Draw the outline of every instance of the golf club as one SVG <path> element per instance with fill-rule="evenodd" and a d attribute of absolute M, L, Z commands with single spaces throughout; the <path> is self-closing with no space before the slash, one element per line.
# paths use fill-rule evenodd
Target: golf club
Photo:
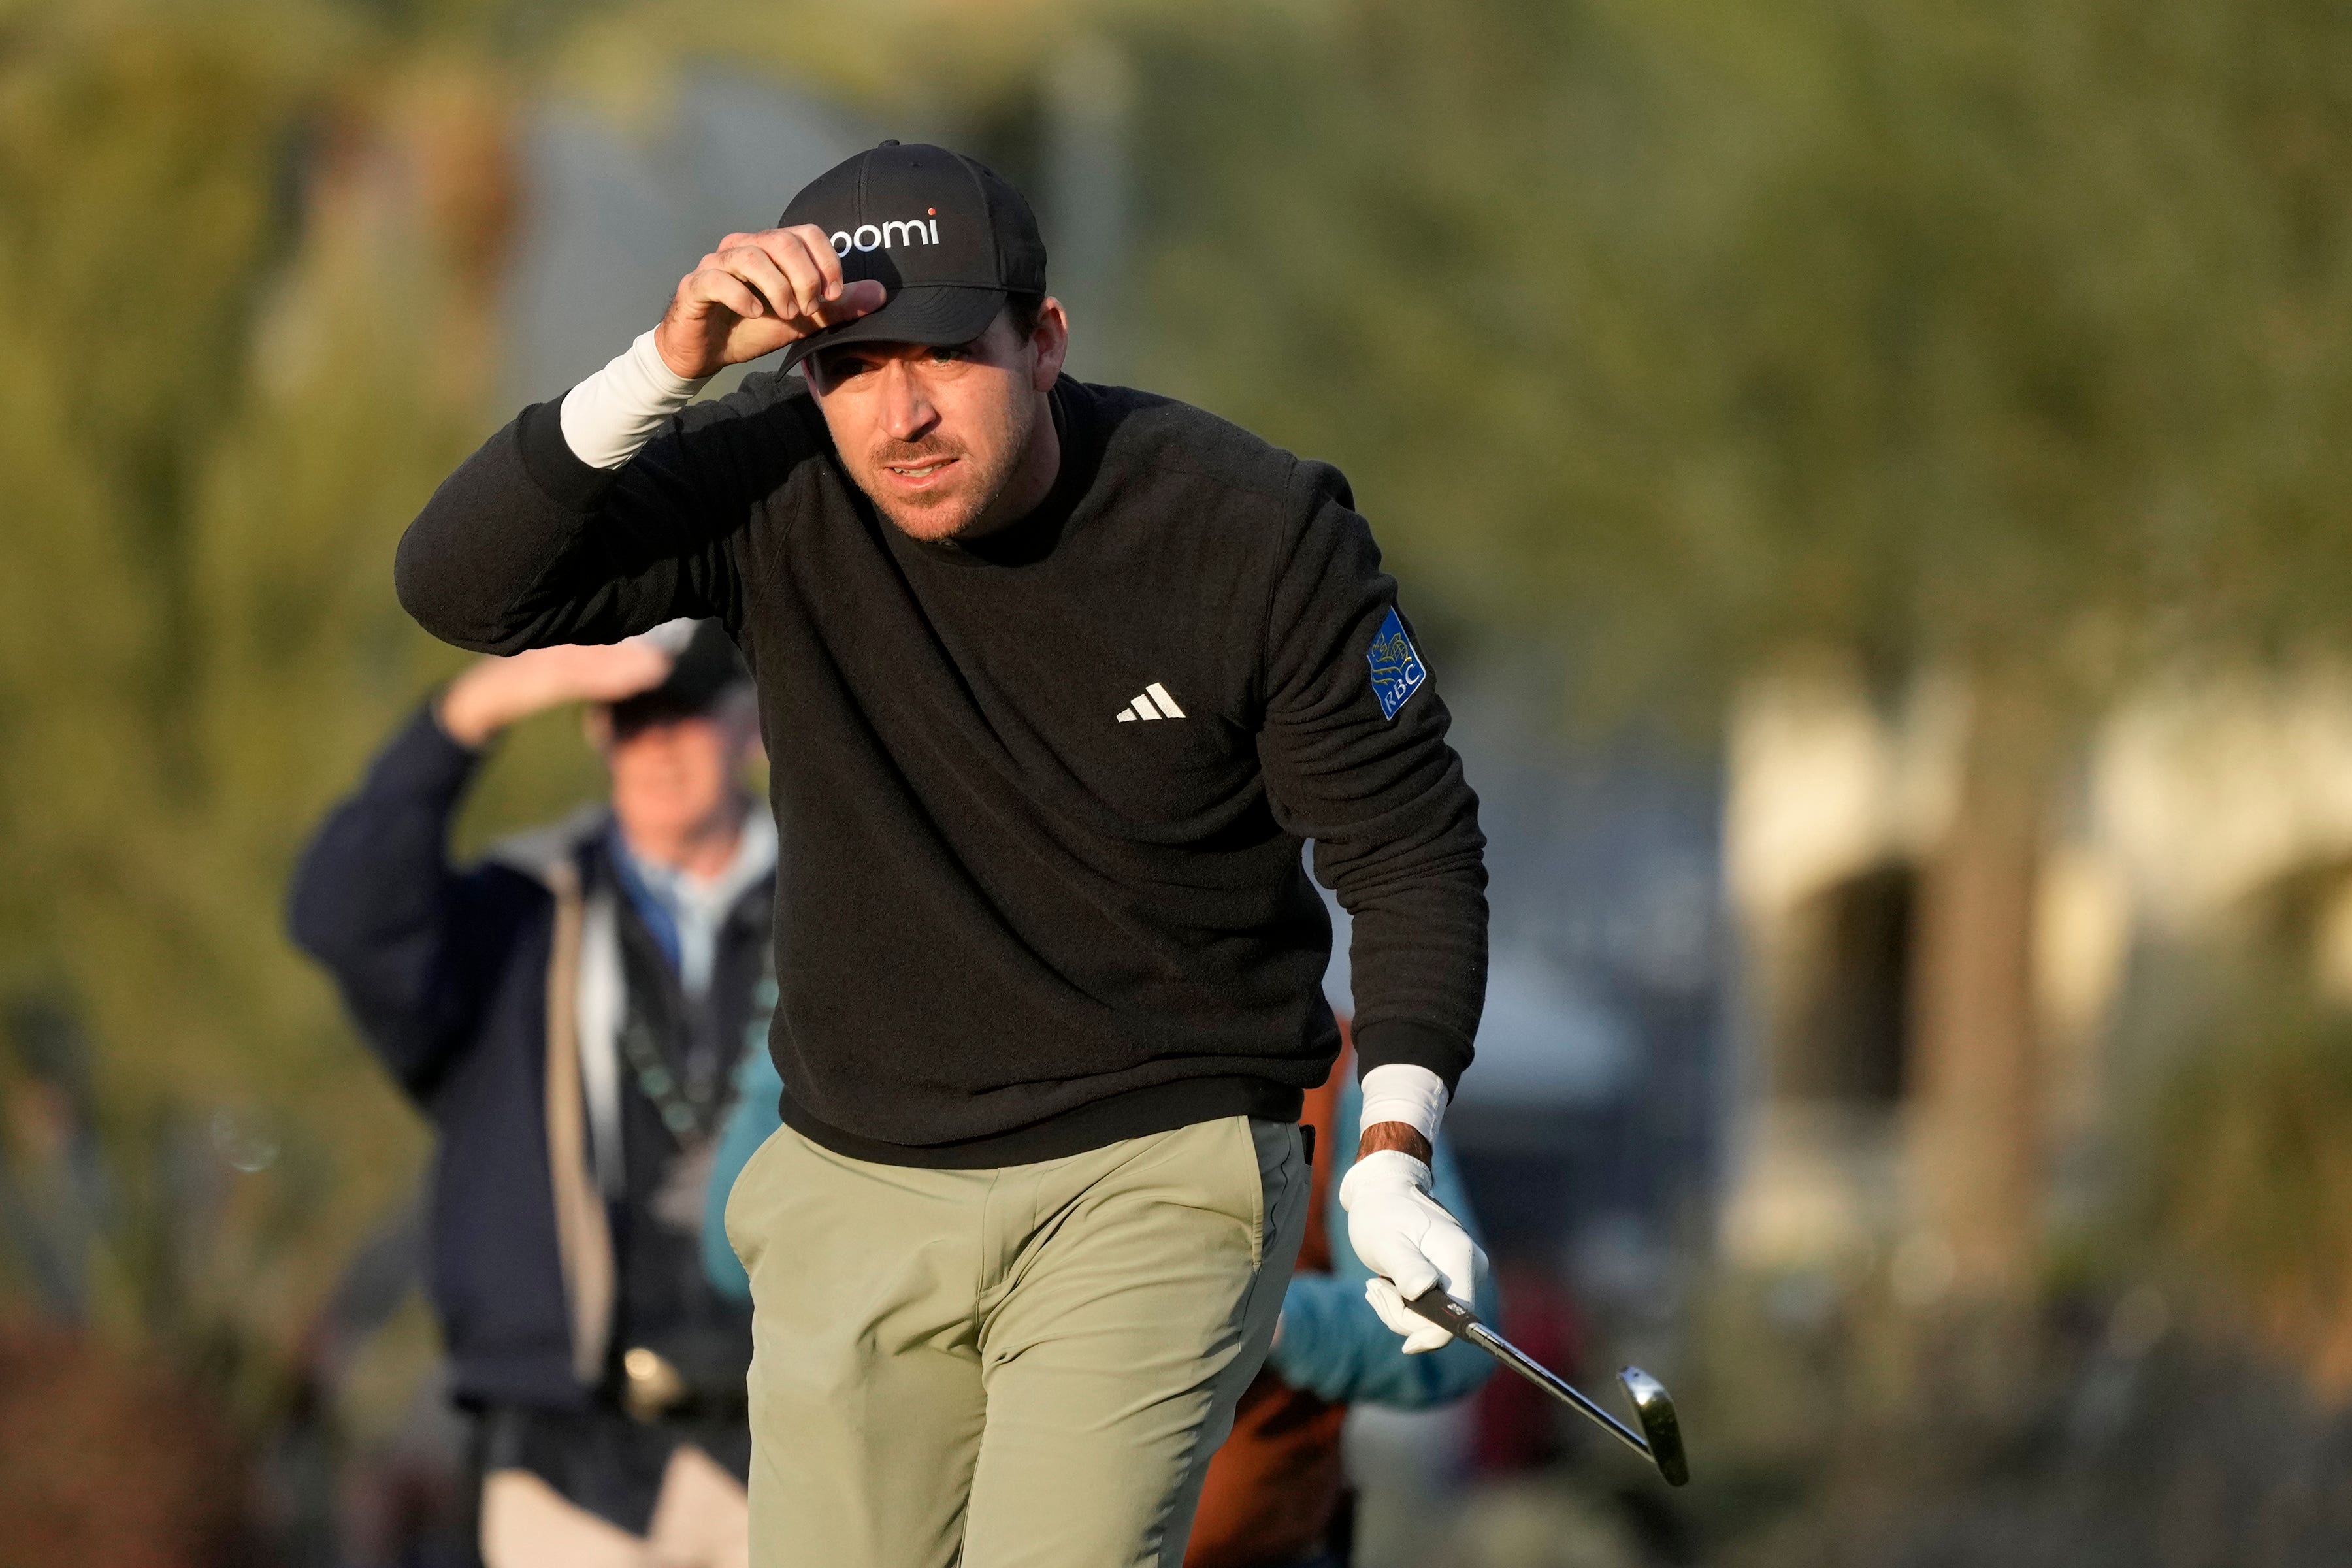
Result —
<path fill-rule="evenodd" d="M 1592 1418 L 1652 1463 L 1668 1484 L 1678 1487 L 1687 1484 L 1688 1471 L 1675 1407 L 1665 1387 L 1639 1367 L 1627 1367 L 1618 1374 L 1642 1429 L 1637 1434 L 1580 1391 L 1485 1325 L 1475 1313 L 1435 1286 L 1404 1303 L 1417 1314 L 1466 1340 L 1538 1386 Z"/>

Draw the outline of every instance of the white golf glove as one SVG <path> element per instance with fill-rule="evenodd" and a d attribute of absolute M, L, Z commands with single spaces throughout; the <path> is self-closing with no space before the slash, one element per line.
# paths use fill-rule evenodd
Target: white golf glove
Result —
<path fill-rule="evenodd" d="M 1437 1284 L 1465 1307 L 1472 1304 L 1475 1278 L 1486 1269 L 1485 1256 L 1462 1226 L 1429 1195 L 1433 1174 L 1427 1163 L 1398 1150 L 1381 1150 L 1357 1159 L 1340 1185 L 1339 1201 L 1349 1215 L 1349 1237 L 1358 1256 L 1375 1276 L 1366 1285 L 1366 1297 L 1384 1323 L 1405 1339 L 1404 1353 L 1421 1353 L 1442 1348 L 1454 1337 L 1451 1332 L 1410 1310 L 1403 1302 Z"/>

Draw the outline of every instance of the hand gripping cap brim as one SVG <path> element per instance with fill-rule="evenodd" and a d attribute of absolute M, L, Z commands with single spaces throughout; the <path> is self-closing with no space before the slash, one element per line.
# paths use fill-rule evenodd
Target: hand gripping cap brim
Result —
<path fill-rule="evenodd" d="M 891 294 L 879 310 L 791 344 L 785 349 L 782 368 L 788 370 L 814 351 L 842 344 L 883 342 L 953 347 L 981 337 L 1006 302 L 1007 293 L 1004 289 L 944 285 L 905 287 Z"/>

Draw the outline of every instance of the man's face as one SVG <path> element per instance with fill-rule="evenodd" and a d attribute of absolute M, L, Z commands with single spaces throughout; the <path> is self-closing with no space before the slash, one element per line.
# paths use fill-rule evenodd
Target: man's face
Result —
<path fill-rule="evenodd" d="M 735 715 L 683 717 L 652 723 L 603 740 L 602 748 L 611 774 L 613 807 L 625 835 L 635 841 L 664 843 L 691 836 L 734 808 L 735 784 L 747 750 L 746 725 Z"/>
<path fill-rule="evenodd" d="M 988 514 L 1021 473 L 1066 348 L 1066 329 L 1058 304 L 1048 300 L 1035 332 L 1023 338 L 1003 312 L 978 340 L 953 349 L 888 342 L 851 344 L 819 351 L 806 361 L 807 376 L 844 466 L 881 512 L 905 533 L 919 540 L 940 541 L 1012 520 Z"/>

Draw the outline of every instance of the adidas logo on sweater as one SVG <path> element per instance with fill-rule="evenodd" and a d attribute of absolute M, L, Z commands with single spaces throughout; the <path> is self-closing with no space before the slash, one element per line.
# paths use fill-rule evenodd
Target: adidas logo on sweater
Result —
<path fill-rule="evenodd" d="M 1118 721 L 1155 721 L 1162 718 L 1181 719 L 1187 716 L 1161 684 L 1153 682 L 1116 715 Z"/>

